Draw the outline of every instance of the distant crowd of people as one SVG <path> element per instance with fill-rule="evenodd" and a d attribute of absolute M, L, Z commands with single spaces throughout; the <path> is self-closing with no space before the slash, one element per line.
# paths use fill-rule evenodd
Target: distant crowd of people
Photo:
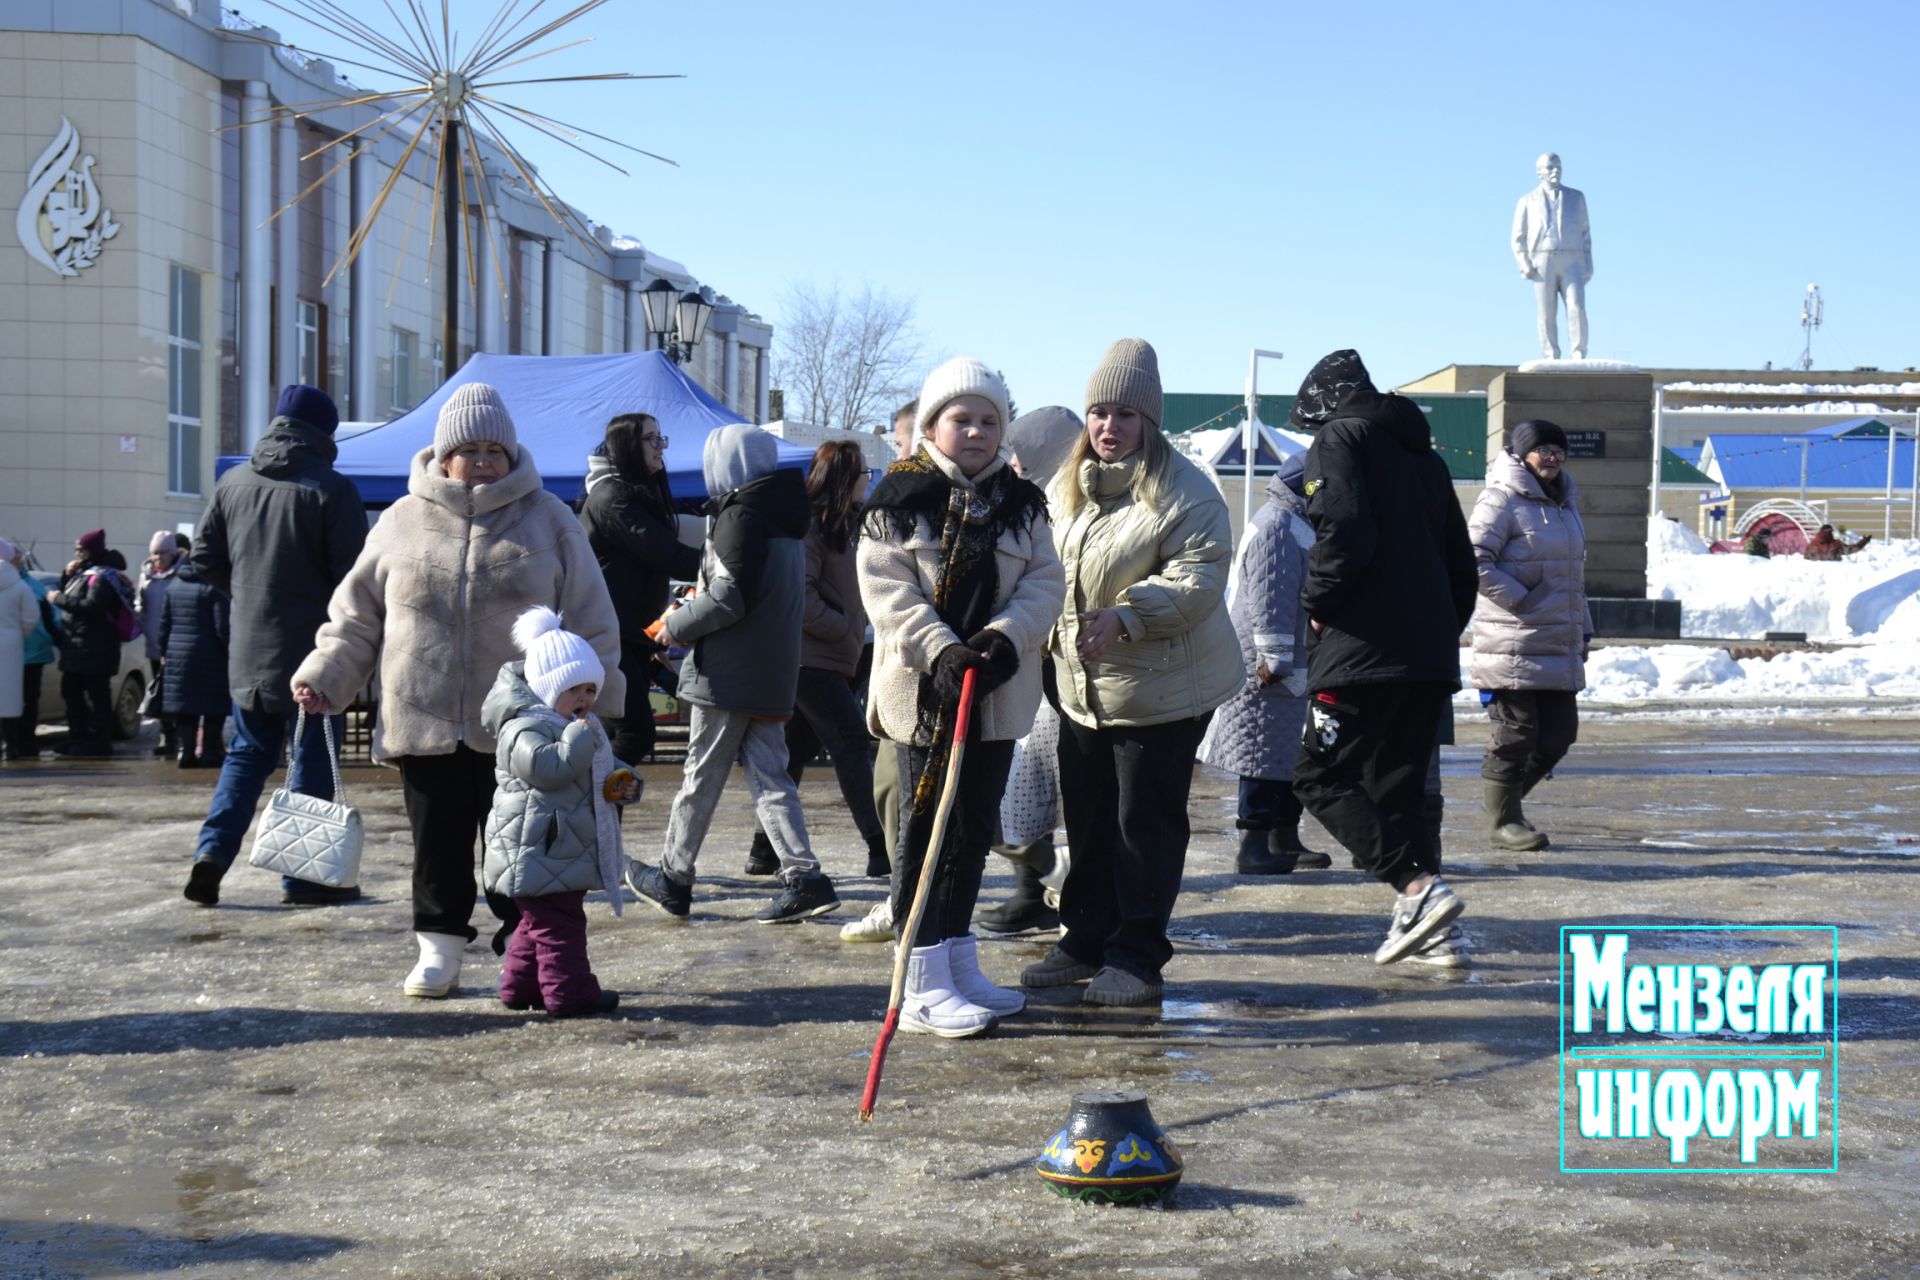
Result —
<path fill-rule="evenodd" d="M 894 419 L 897 459 L 874 483 L 854 443 L 823 444 L 806 472 L 779 466 L 775 438 L 748 424 L 712 430 L 702 448 L 705 538 L 683 537 L 661 423 L 641 412 L 616 416 L 592 455 L 578 512 L 550 493 L 496 390 L 471 382 L 450 394 L 398 500 L 371 527 L 354 485 L 335 469 L 337 409 L 320 389 L 290 385 L 249 462 L 222 476 L 193 538 L 156 533 L 136 579 L 99 529 L 83 535 L 53 590 L 20 571 L 20 549 L 0 542 L 0 705 L 9 755 L 34 756 L 41 667 L 58 660 L 71 758 L 110 755 L 121 645 L 144 633 L 159 753 L 218 774 L 183 893 L 214 907 L 269 779 L 285 763 L 293 790 L 332 797 L 324 725 L 374 687 L 373 758 L 398 770 L 413 843 L 411 997 L 456 993 L 479 899 L 489 906 L 502 1002 L 564 1018 L 616 1007 L 587 960 L 585 893 L 626 891 L 676 921 L 693 912 L 699 857 L 735 763 L 743 763 L 756 826 L 744 871 L 779 880 L 759 922 L 804 921 L 840 905 L 800 801 L 801 765 L 825 750 L 870 875 L 889 878 L 888 898 L 840 931 L 850 941 L 894 941 L 908 950 L 902 1026 L 944 1037 L 976 1036 L 1025 1008 L 1025 990 L 1081 984 L 1091 1005 L 1153 1005 L 1161 999 L 1189 839 L 1188 798 L 1196 759 L 1238 776 L 1236 871 L 1270 877 L 1331 864 L 1299 837 L 1309 814 L 1394 895 L 1376 962 L 1468 963 L 1461 899 L 1443 876 L 1437 746 L 1450 738 L 1462 630 L 1472 627 L 1471 673 L 1494 729 L 1482 763 L 1487 839 L 1501 849 L 1545 847 L 1521 805 L 1573 745 L 1591 627 L 1584 591 L 1585 543 L 1563 430 L 1546 420 L 1518 423 L 1468 521 L 1416 405 L 1374 386 L 1357 352 L 1331 353 L 1303 381 L 1289 421 L 1314 443 L 1277 470 L 1236 554 L 1226 501 L 1213 480 L 1167 441 L 1157 356 L 1144 340 L 1118 340 L 1089 375 L 1082 414 L 1052 406 L 1014 420 L 1007 386 L 985 361 L 948 360 Z M 630 811 L 657 737 L 648 690 L 669 683 L 687 712 L 687 759 L 660 831 L 644 832 Z M 1003 986 L 982 971 L 976 933 L 1059 933 L 1046 955 Z M 976 911 L 990 852 L 1013 861 L 1013 896 Z M 286 904 L 351 903 L 361 891 L 285 878 Z M 897 938 L 924 877 L 927 906 L 910 937 Z M 955 740 L 963 688 L 972 690 L 964 746 Z M 944 798 L 951 813 L 940 848 L 929 848 Z M 659 841 L 657 861 L 628 855 L 641 838 Z"/>

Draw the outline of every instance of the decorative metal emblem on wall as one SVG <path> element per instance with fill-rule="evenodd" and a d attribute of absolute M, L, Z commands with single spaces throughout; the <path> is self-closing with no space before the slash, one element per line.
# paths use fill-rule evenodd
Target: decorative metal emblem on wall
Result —
<path fill-rule="evenodd" d="M 80 134 L 64 116 L 56 137 L 29 170 L 27 188 L 16 217 L 16 229 L 26 254 L 60 276 L 74 277 L 97 260 L 107 239 L 113 238 L 120 229 L 105 204 L 90 172 L 96 162 L 94 155 L 82 155 Z"/>

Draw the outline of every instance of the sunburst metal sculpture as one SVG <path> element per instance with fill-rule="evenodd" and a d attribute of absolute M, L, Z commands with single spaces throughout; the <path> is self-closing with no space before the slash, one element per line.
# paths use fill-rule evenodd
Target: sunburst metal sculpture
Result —
<path fill-rule="evenodd" d="M 244 128 L 346 108 L 373 106 L 378 116 L 303 155 L 303 162 L 345 145 L 338 159 L 267 221 L 286 214 L 352 160 L 353 154 L 391 135 L 412 135 L 325 278 L 328 284 L 361 253 L 397 183 L 423 142 L 437 149 L 431 205 L 439 207 L 448 256 L 444 349 L 452 356 L 457 350 L 460 231 L 463 214 L 476 214 L 491 257 L 503 307 L 507 301 L 506 279 L 485 195 L 479 135 L 483 132 L 508 160 L 551 217 L 584 244 L 593 244 L 591 231 L 536 172 L 502 130 L 503 120 L 526 126 L 626 176 L 627 170 L 589 149 L 586 138 L 672 165 L 666 157 L 502 99 L 500 89 L 537 84 L 682 78 L 617 72 L 499 79 L 502 72 L 592 41 L 588 36 L 538 50 L 534 46 L 608 2 L 591 0 L 522 33 L 550 0 L 505 0 L 463 57 L 448 0 L 439 0 L 438 32 L 424 0 L 382 0 L 399 34 L 385 34 L 332 0 L 261 0 L 263 4 L 332 34 L 376 62 L 359 61 L 239 29 L 229 34 L 401 81 L 400 87 L 359 90 L 332 98 L 282 106 L 228 128 Z M 479 263 L 469 236 L 464 253 L 469 284 L 479 297 Z M 402 246 L 411 245 L 420 192 L 417 185 L 408 208 Z M 430 207 L 427 254 L 430 272 L 436 238 Z"/>

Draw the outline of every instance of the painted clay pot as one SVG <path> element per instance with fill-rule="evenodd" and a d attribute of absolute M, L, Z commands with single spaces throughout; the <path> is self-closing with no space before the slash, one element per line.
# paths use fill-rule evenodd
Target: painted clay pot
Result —
<path fill-rule="evenodd" d="M 1066 1124 L 1050 1141 L 1034 1165 L 1037 1173 L 1058 1195 L 1072 1199 L 1118 1204 L 1157 1204 L 1171 1195 L 1183 1174 L 1183 1161 L 1178 1149 L 1152 1117 L 1145 1094 L 1137 1091 L 1103 1091 L 1074 1094 Z"/>

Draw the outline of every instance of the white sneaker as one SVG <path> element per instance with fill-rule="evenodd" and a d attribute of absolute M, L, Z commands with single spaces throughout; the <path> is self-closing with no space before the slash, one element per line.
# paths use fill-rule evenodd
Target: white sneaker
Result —
<path fill-rule="evenodd" d="M 1456 924 L 1450 926 L 1425 946 L 1404 958 L 1408 961 L 1443 968 L 1461 968 L 1470 964 L 1468 940 L 1462 928 Z"/>
<path fill-rule="evenodd" d="M 1027 1000 L 1020 992 L 1003 988 L 993 983 L 983 974 L 978 961 L 976 935 L 968 934 L 948 941 L 950 969 L 955 989 L 972 1004 L 987 1009 L 999 1018 L 1023 1012 Z"/>
<path fill-rule="evenodd" d="M 913 949 L 909 954 L 906 989 L 900 1011 L 900 1027 L 906 1030 L 950 1038 L 965 1038 L 984 1034 L 996 1025 L 993 1012 L 971 1002 L 954 989 L 948 942 Z"/>
<path fill-rule="evenodd" d="M 1417 895 L 1397 895 L 1387 937 L 1374 953 L 1375 964 L 1386 964 L 1398 961 L 1424 948 L 1433 937 L 1444 932 L 1446 927 L 1463 910 L 1463 904 L 1440 875 L 1436 874 L 1431 877 L 1428 887 Z"/>
<path fill-rule="evenodd" d="M 890 900 L 884 898 L 871 908 L 865 916 L 841 927 L 840 939 L 850 942 L 886 942 L 894 940 L 896 935 L 892 916 Z"/>
<path fill-rule="evenodd" d="M 419 961 L 404 981 L 403 992 L 410 997 L 439 999 L 449 996 L 457 989 L 466 939 L 458 935 L 418 932 L 415 935 L 420 951 Z"/>

